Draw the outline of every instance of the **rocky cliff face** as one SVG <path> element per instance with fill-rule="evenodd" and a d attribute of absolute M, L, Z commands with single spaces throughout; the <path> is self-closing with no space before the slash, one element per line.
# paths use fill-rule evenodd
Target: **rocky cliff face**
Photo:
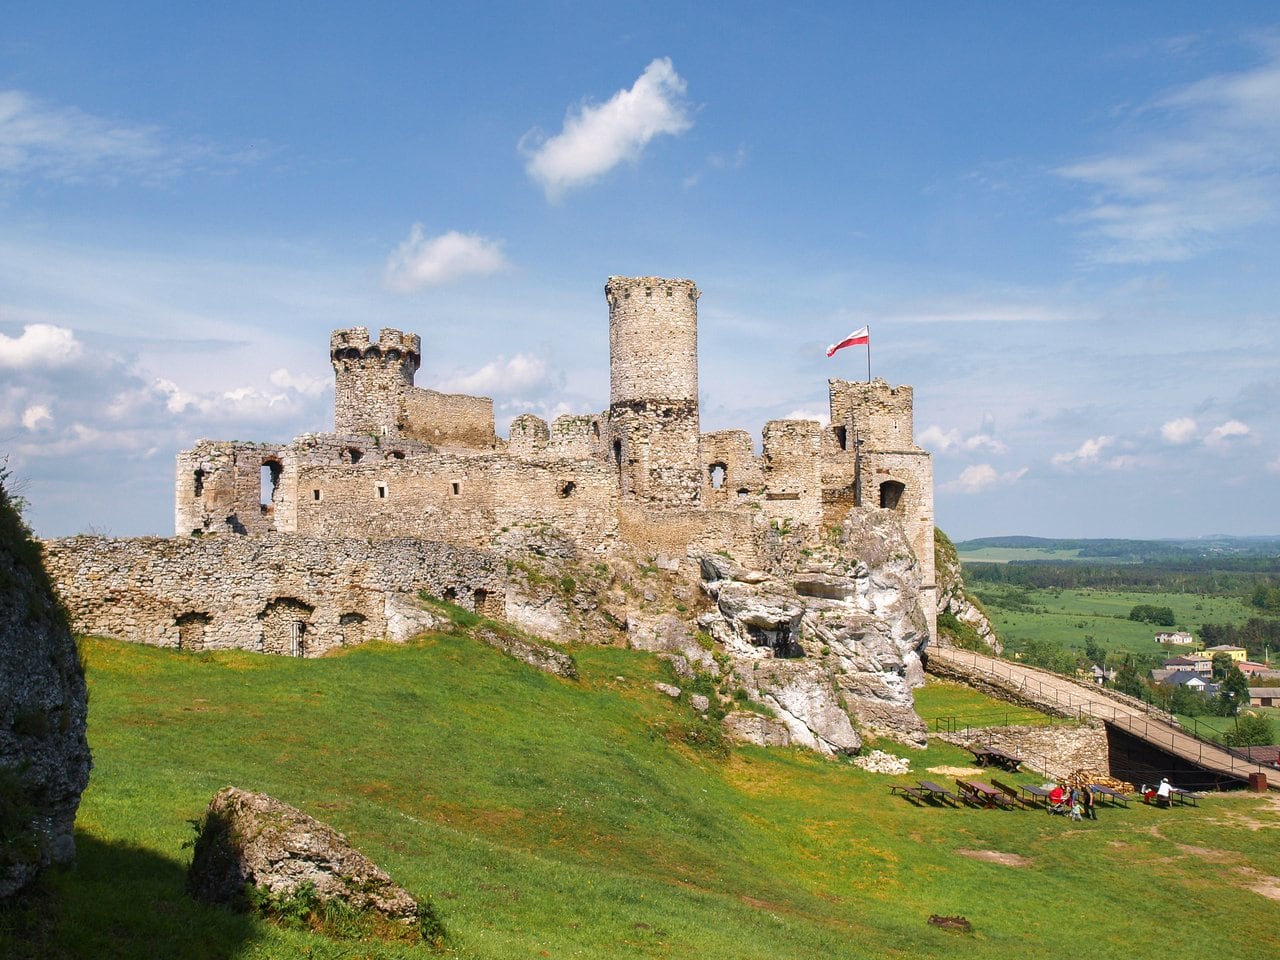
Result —
<path fill-rule="evenodd" d="M 769 571 L 744 570 L 716 554 L 702 558 L 704 588 L 716 607 L 698 622 L 729 653 L 735 678 L 757 702 L 771 708 L 793 742 L 826 753 L 851 753 L 862 747 L 860 729 L 924 746 L 926 730 L 914 710 L 912 691 L 924 678 L 919 652 L 929 638 L 921 607 L 917 565 L 897 517 L 883 511 L 856 511 L 818 545 L 811 542 L 797 551 L 780 542 L 772 554 L 778 559 Z"/>
<path fill-rule="evenodd" d="M 940 622 L 940 634 L 947 633 L 943 628 L 949 614 L 964 627 L 968 627 L 981 643 L 997 654 L 1002 652 L 1002 645 L 984 610 L 966 593 L 959 559 L 953 544 L 940 530 L 935 530 L 935 562 L 937 582 L 937 599 Z"/>
<path fill-rule="evenodd" d="M 81 793 L 87 784 L 91 762 L 86 738 L 87 696 L 82 667 L 64 615 L 41 564 L 40 553 L 0 485 L 0 899 L 25 886 L 48 864 L 74 859 L 73 823 Z"/>
<path fill-rule="evenodd" d="M 885 510 L 855 509 L 841 526 L 824 531 L 760 524 L 755 566 L 745 566 L 723 553 L 702 554 L 692 560 L 660 557 L 639 560 L 616 551 L 607 564 L 576 565 L 568 553 L 520 549 L 507 595 L 507 615 L 528 621 L 525 625 L 561 639 L 624 643 L 666 657 L 680 681 L 705 673 L 715 677 L 724 707 L 745 698 L 761 712 L 730 711 L 724 725 L 733 738 L 769 745 L 799 744 L 826 754 L 858 752 L 864 731 L 924 746 L 926 729 L 914 711 L 912 690 L 924 680 L 920 652 L 928 639 L 918 565 L 897 516 Z M 556 585 L 574 582 L 572 596 Z"/>

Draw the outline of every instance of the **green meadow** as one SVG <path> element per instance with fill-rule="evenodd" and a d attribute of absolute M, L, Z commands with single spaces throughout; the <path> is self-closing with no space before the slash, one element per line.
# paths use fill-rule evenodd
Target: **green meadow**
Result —
<path fill-rule="evenodd" d="M 1259 613 L 1246 605 L 1240 597 L 1208 596 L 1188 593 L 1057 589 L 1037 589 L 981 582 L 974 591 L 984 605 L 998 633 L 1011 652 L 1017 651 L 1021 641 L 1029 638 L 1084 652 L 1085 638 L 1091 636 L 1097 644 L 1109 652 L 1172 656 L 1187 649 L 1156 644 L 1154 637 L 1160 631 L 1180 630 L 1195 633 L 1203 623 L 1242 624 Z M 1141 604 L 1171 608 L 1177 623 L 1172 628 L 1127 619 L 1131 608 Z"/>
<path fill-rule="evenodd" d="M 182 891 L 192 825 L 215 790 L 228 784 L 267 792 L 333 824 L 419 898 L 429 898 L 448 932 L 445 955 L 469 958 L 918 958 L 1050 957 L 1077 951 L 1101 958 L 1167 954 L 1174 923 L 1179 958 L 1265 956 L 1277 950 L 1275 856 L 1280 810 L 1270 798 L 1244 794 L 1212 796 L 1197 809 L 1103 809 L 1098 823 L 1068 823 L 1040 812 L 934 808 L 889 795 L 889 785 L 967 768 L 969 755 L 942 743 L 918 752 L 885 741 L 874 745 L 911 757 L 916 774 L 890 778 L 799 750 L 730 747 L 686 706 L 652 690 L 667 668 L 650 655 L 608 648 L 576 650 L 581 680 L 560 680 L 503 657 L 457 632 L 399 646 L 373 644 L 314 661 L 236 653 L 182 653 L 93 639 L 82 641 L 91 692 L 89 735 L 96 765 L 78 817 L 78 866 L 51 875 L 0 913 L 0 955 L 9 958 L 378 958 L 431 956 L 427 947 L 339 940 L 191 902 Z M 920 692 L 921 711 L 932 715 L 1003 716 L 1004 706 L 959 686 L 937 685 Z M 931 914 L 968 917 L 971 934 L 939 929 L 926 923 Z"/>

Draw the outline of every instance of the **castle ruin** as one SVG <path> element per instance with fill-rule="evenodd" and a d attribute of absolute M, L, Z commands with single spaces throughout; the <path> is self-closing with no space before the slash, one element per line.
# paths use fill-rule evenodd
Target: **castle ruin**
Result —
<path fill-rule="evenodd" d="M 304 435 L 284 445 L 202 440 L 177 457 L 175 531 L 177 535 L 286 533 L 318 538 L 422 538 L 475 548 L 491 545 L 496 531 L 527 524 L 551 524 L 588 551 L 622 541 L 642 551 L 678 556 L 724 549 L 745 565 L 758 562 L 756 528 L 761 522 L 815 530 L 841 522 L 853 506 L 890 510 L 901 520 L 919 564 L 925 590 L 933 588 L 933 506 L 930 456 L 913 442 L 912 387 L 830 379 L 830 426 L 807 420 L 774 420 L 764 426 L 760 456 L 743 429 L 701 434 L 698 402 L 697 287 L 687 279 L 610 277 L 605 287 L 610 327 L 610 402 L 607 410 L 545 421 L 529 413 L 513 419 L 506 441 L 497 436 L 491 399 L 442 393 L 413 385 L 422 354 L 419 336 L 383 328 L 375 341 L 362 327 L 333 331 L 329 351 L 336 378 L 335 432 Z"/>

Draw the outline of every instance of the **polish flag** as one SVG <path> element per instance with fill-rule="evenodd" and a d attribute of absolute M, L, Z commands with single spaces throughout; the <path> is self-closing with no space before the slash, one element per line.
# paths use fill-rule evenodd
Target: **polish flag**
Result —
<path fill-rule="evenodd" d="M 846 347 L 863 344 L 869 344 L 869 328 L 865 326 L 850 334 L 847 338 L 827 348 L 826 357 L 831 357 L 839 350 Z"/>

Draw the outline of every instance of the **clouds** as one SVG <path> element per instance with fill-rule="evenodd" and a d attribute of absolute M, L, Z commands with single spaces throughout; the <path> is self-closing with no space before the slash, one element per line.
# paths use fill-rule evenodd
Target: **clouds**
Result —
<path fill-rule="evenodd" d="M 45 323 L 34 323 L 25 326 L 22 334 L 15 338 L 0 334 L 0 369 L 54 368 L 64 366 L 74 362 L 81 356 L 82 346 L 70 330 Z"/>
<path fill-rule="evenodd" d="M 556 201 L 569 189 L 589 184 L 621 163 L 636 160 L 649 142 L 660 135 L 678 135 L 693 126 L 683 99 L 687 84 L 676 72 L 669 57 L 652 61 L 630 89 L 618 91 L 607 103 L 599 105 L 584 103 L 567 114 L 561 133 L 545 139 L 540 131 L 532 131 L 521 140 L 520 149 L 527 156 L 526 169 L 529 176 L 542 186 L 549 200 Z"/>
<path fill-rule="evenodd" d="M 486 396 L 510 396 L 541 389 L 548 384 L 549 365 L 543 358 L 521 353 L 508 358 L 500 356 L 470 373 L 456 375 L 442 382 L 438 388 L 443 391 Z"/>
<path fill-rule="evenodd" d="M 1257 223 L 1274 221 L 1280 194 L 1280 168 L 1275 159 L 1280 146 L 1280 57 L 1271 49 L 1265 61 L 1252 69 L 1210 77 L 1174 91 L 1123 115 L 1128 129 L 1121 132 L 1122 148 L 1063 166 L 1055 173 L 1092 190 L 1089 205 L 1071 215 L 1093 244 L 1092 258 L 1107 263 L 1143 263 L 1186 260 L 1220 241 L 1222 236 Z"/>
<path fill-rule="evenodd" d="M 1073 467 L 1098 463 L 1104 450 L 1111 446 L 1115 443 L 1115 437 L 1103 435 L 1085 440 L 1078 448 L 1073 451 L 1055 454 L 1051 459 L 1051 463 L 1057 467 Z"/>
<path fill-rule="evenodd" d="M 1228 447 L 1234 438 L 1248 437 L 1252 432 L 1249 426 L 1236 419 L 1230 419 L 1206 431 L 1201 436 L 1201 427 L 1195 419 L 1188 417 L 1182 417 L 1163 423 L 1160 432 L 1162 437 L 1166 442 L 1176 445 L 1185 445 L 1200 439 L 1205 447 L 1216 450 L 1222 450 Z"/>
<path fill-rule="evenodd" d="M 115 171 L 150 172 L 155 170 L 164 152 L 154 128 L 118 124 L 86 113 L 75 108 L 57 107 L 42 102 L 19 90 L 0 90 L 0 173 L 12 175 L 42 175 L 55 179 L 73 179 Z"/>
<path fill-rule="evenodd" d="M 966 452 L 987 451 L 994 454 L 1003 454 L 1007 452 L 1007 446 L 1001 441 L 985 433 L 978 433 L 964 437 L 958 429 L 947 431 L 936 425 L 931 425 L 920 433 L 918 441 L 921 446 L 933 451 L 950 452 Z"/>
<path fill-rule="evenodd" d="M 1018 482 L 1029 471 L 1026 467 L 1000 473 L 992 465 L 983 463 L 966 467 L 956 480 L 942 485 L 942 490 L 971 494 L 978 494 L 995 487 L 1010 486 Z"/>
<path fill-rule="evenodd" d="M 435 237 L 426 237 L 421 223 L 414 223 L 408 238 L 391 254 L 384 269 L 384 281 L 389 288 L 400 293 L 411 293 L 427 287 L 447 284 L 469 275 L 486 275 L 504 269 L 507 265 L 500 243 L 478 235 L 451 231 Z"/>

